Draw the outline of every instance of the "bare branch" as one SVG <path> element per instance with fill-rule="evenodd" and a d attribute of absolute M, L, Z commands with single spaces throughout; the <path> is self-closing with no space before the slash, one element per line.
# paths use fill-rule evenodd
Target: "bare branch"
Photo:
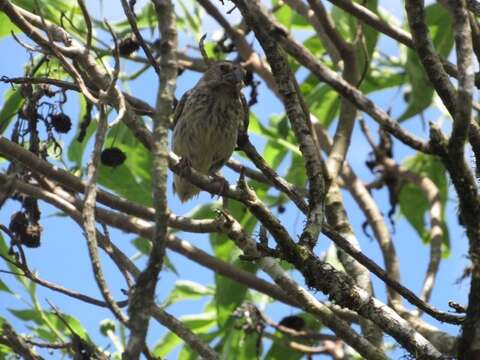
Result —
<path fill-rule="evenodd" d="M 300 239 L 302 244 L 313 248 L 321 231 L 324 214 L 324 204 L 327 187 L 325 183 L 326 174 L 310 121 L 310 114 L 299 91 L 297 82 L 288 65 L 287 56 L 260 23 L 265 19 L 258 18 L 259 8 L 255 9 L 256 17 L 249 15 L 255 10 L 246 11 L 240 7 L 247 22 L 254 30 L 265 52 L 270 65 L 289 119 L 298 141 L 303 155 L 306 170 L 309 181 L 309 207 L 306 224 Z"/>
<path fill-rule="evenodd" d="M 246 234 L 239 223 L 229 214 L 224 211 L 221 213 L 225 220 L 224 229 L 230 238 L 235 241 L 238 247 L 242 249 L 247 257 L 255 259 L 261 268 L 286 292 L 294 295 L 298 300 L 302 307 L 313 313 L 338 336 L 364 356 L 369 359 L 386 359 L 385 355 L 368 341 L 357 334 L 344 322 L 336 317 L 325 307 L 304 289 L 297 284 L 281 267 L 273 258 L 267 257 L 263 257 L 261 252 L 257 248 L 256 242 Z"/>
<path fill-rule="evenodd" d="M 260 155 L 255 148 L 251 143 L 248 137 L 240 146 L 241 150 L 245 152 L 249 159 L 254 163 L 257 168 L 261 170 L 267 181 L 272 184 L 278 189 L 286 194 L 296 205 L 303 213 L 308 214 L 308 207 L 302 197 L 293 186 L 275 172 Z M 240 168 L 244 170 L 244 167 Z M 250 174 L 253 175 L 251 171 Z"/>
<path fill-rule="evenodd" d="M 0 272 L 13 275 L 24 276 L 37 284 L 54 291 L 76 299 L 81 301 L 87 303 L 98 306 L 108 308 L 108 304 L 106 302 L 93 298 L 89 296 L 73 290 L 71 290 L 59 285 L 40 278 L 35 274 L 31 272 L 14 273 L 14 272 L 4 270 L 0 270 Z M 119 307 L 123 307 L 127 305 L 128 301 L 120 301 L 116 303 Z"/>
<path fill-rule="evenodd" d="M 92 22 L 85 3 L 84 0 L 77 0 L 77 2 L 79 6 L 83 16 L 85 23 L 87 27 L 87 32 L 86 47 L 87 51 L 90 51 L 92 43 Z"/>
<path fill-rule="evenodd" d="M 457 58 L 457 65 L 459 73 L 458 89 L 456 95 L 456 110 L 453 114 L 454 118 L 452 133 L 448 145 L 448 150 L 452 159 L 456 158 L 460 161 L 463 160 L 465 141 L 467 140 L 472 108 L 472 98 L 474 86 L 474 76 L 473 59 L 472 38 L 467 9 L 464 1 L 448 1 L 452 10 Z"/>
<path fill-rule="evenodd" d="M 153 192 L 153 201 L 155 209 L 155 227 L 151 250 L 146 267 L 137 277 L 137 281 L 130 298 L 129 310 L 130 320 L 129 325 L 131 332 L 127 347 L 122 355 L 122 359 L 138 359 L 144 345 L 149 323 L 150 313 L 154 304 L 155 290 L 159 274 L 162 269 L 166 243 L 168 214 L 166 189 L 168 162 L 168 140 L 167 135 L 173 103 L 177 72 L 177 46 L 176 19 L 173 4 L 170 0 L 154 0 L 161 37 L 160 55 L 162 72 L 158 73 L 160 85 L 157 97 L 157 111 L 154 117 L 154 129 L 153 134 L 155 140 L 152 145 L 153 160 L 152 164 Z M 129 17 L 130 10 L 125 0 L 121 0 L 125 11 Z"/>
<path fill-rule="evenodd" d="M 430 242 L 430 258 L 425 277 L 420 297 L 423 301 L 428 302 L 433 289 L 436 277 L 442 257 L 442 251 L 441 251 L 443 236 L 441 213 L 441 206 L 440 194 L 438 188 L 432 180 L 427 177 L 421 176 L 415 173 L 402 168 L 395 164 L 392 164 L 393 161 L 385 161 L 386 168 L 395 172 L 395 174 L 413 183 L 423 191 L 430 205 L 430 232 L 429 236 Z"/>
<path fill-rule="evenodd" d="M 218 9 L 210 0 L 196 0 L 206 11 L 213 18 L 222 26 L 234 43 L 239 53 L 242 58 L 247 69 L 249 69 L 257 73 L 266 83 L 269 88 L 276 94 L 278 94 L 276 83 L 267 65 L 258 55 L 248 43 L 245 37 L 244 32 L 231 26 Z"/>
<path fill-rule="evenodd" d="M 286 3 L 299 14 L 310 22 L 324 45 L 333 63 L 337 66 L 341 59 L 339 46 L 329 34 L 329 30 L 328 28 L 331 23 L 327 24 L 326 22 L 322 21 L 323 19 L 319 17 L 311 1 L 309 0 L 310 8 L 301 0 L 286 0 Z M 319 2 L 321 7 L 322 5 L 318 0 L 317 4 Z"/>
<path fill-rule="evenodd" d="M 425 22 L 425 18 L 423 1 L 411 0 L 407 0 L 405 4 L 409 25 L 412 32 L 413 40 L 415 48 L 425 71 L 429 79 L 448 110 L 453 116 L 456 112 L 456 92 L 447 74 L 438 54 L 436 52 L 429 34 L 428 28 Z"/>

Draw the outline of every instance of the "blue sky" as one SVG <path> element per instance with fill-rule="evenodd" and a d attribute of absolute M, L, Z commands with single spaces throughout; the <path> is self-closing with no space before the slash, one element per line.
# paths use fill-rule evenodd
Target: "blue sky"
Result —
<path fill-rule="evenodd" d="M 97 298 L 102 298 L 93 279 L 86 244 L 80 228 L 70 220 L 55 215 L 57 210 L 47 205 L 42 205 L 42 225 L 44 229 L 41 248 L 26 250 L 30 266 L 43 278 Z M 450 201 L 448 207 L 448 220 L 451 243 L 451 256 L 442 262 L 437 280 L 438 285 L 434 290 L 431 303 L 442 310 L 447 310 L 447 301 L 452 300 L 462 304 L 467 302 L 468 281 L 457 285 L 453 284 L 461 275 L 466 264 L 467 240 L 464 230 L 458 227 L 453 189 L 449 189 Z M 420 291 L 429 251 L 428 246 L 423 245 L 410 225 L 397 215 L 394 239 L 401 265 L 402 282 L 416 293 Z M 51 300 L 63 311 L 77 317 L 87 329 L 98 345 L 105 345 L 109 342 L 98 333 L 99 320 L 112 317 L 106 310 L 87 305 L 44 289 L 38 288 L 39 299 L 44 307 L 48 308 L 45 299 Z M 175 281 L 181 279 L 196 281 L 203 284 L 213 284 L 213 273 L 196 265 L 179 255 L 169 252 L 170 259 L 181 273 L 178 277 L 170 272 L 162 273 L 157 292 L 158 301 L 164 299 Z M 27 58 L 24 49 L 10 39 L 2 39 L 0 43 L 0 52 L 9 56 L 0 56 L 0 76 L 21 76 L 22 65 Z M 346 208 L 364 252 L 383 265 L 377 243 L 365 237 L 361 227 L 365 219 L 350 196 L 344 192 Z M 26 330 L 5 308 L 21 309 L 26 307 L 23 302 L 28 297 L 19 285 L 6 275 L 0 273 L 0 278 L 11 286 L 12 290 L 18 293 L 17 298 L 0 291 L 1 316 L 5 317 L 20 329 Z M 359 176 L 366 181 L 374 179 L 363 163 L 370 149 L 356 126 L 348 160 Z M 283 112 L 282 106 L 265 87 L 261 85 L 259 103 L 252 109 L 262 121 L 267 122 L 269 116 Z M 153 105 L 156 94 L 156 78 L 151 70 L 129 86 L 133 94 Z M 123 280 L 107 257 L 102 256 L 103 266 L 110 287 L 116 299 L 124 299 L 120 289 L 125 287 Z M 210 200 L 210 195 L 203 193 L 197 200 L 182 204 L 169 191 L 169 206 L 175 214 L 186 214 L 199 204 Z M 304 217 L 290 205 L 281 219 L 293 234 L 299 234 Z M 173 305 L 170 310 L 175 316 L 200 312 L 205 301 L 188 301 Z M 136 252 L 129 242 L 135 237 L 111 229 L 111 237 L 130 256 Z M 122 18 L 121 7 L 117 1 L 103 0 L 103 15 L 112 21 Z M 177 94 L 178 98 L 195 83 L 200 75 L 187 72 L 178 79 Z M 293 308 L 276 304 L 267 308 L 267 313 L 276 320 L 296 312 Z M 379 106 L 388 107 L 393 97 L 396 105 L 401 99 L 395 99 L 395 91 L 388 91 L 370 96 Z M 0 222 L 8 225 L 11 214 L 18 210 L 18 204 L 10 201 L 0 210 Z M 183 238 L 203 249 L 211 249 L 206 236 L 184 234 Z M 70 93 L 66 111 L 76 123 L 78 118 L 77 95 Z M 379 1 L 389 11 L 398 16 L 403 13 L 400 1 Z M 148 340 L 152 346 L 166 330 L 156 324 L 152 324 Z M 388 194 L 384 190 L 373 192 L 384 213 L 388 212 Z M 407 123 L 408 128 L 426 137 L 426 133 L 421 125 L 420 119 L 414 118 Z M 395 154 L 399 161 L 413 153 L 396 142 Z M 384 52 L 398 55 L 398 50 L 392 42 L 383 39 L 381 45 Z M 376 294 L 380 299 L 385 300 L 383 284 L 373 277 Z M 219 27 L 210 20 L 205 20 L 204 33 L 213 34 Z M 92 13 L 99 14 L 101 3 L 92 0 L 87 2 Z M 195 41 L 180 34 L 180 47 L 195 45 Z M 431 323 L 454 334 L 456 328 L 425 318 Z M 317 249 L 319 253 L 324 252 L 330 243 L 322 236 Z M 0 82 L 0 105 L 8 86 Z M 69 145 L 73 134 L 68 134 L 60 140 Z M 224 170 L 228 180 L 235 181 L 236 175 Z M 394 106 L 393 116 L 401 114 L 402 108 Z M 256 146 L 261 147 L 264 141 L 254 136 Z M 239 18 L 236 11 L 228 17 L 232 21 Z M 367 118 L 372 129 L 376 129 L 374 123 Z M 124 71 L 131 71 L 133 66 L 125 66 Z M 138 8 L 147 1 L 137 1 Z M 430 112 L 429 116 L 437 116 L 439 112 Z"/>

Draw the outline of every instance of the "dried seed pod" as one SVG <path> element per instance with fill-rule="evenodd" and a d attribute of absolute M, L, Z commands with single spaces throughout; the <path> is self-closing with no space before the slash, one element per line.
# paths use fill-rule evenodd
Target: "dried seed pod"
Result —
<path fill-rule="evenodd" d="M 57 133 L 67 133 L 71 128 L 72 123 L 68 115 L 67 115 L 63 113 L 58 113 L 56 114 L 52 114 L 50 117 L 51 124 Z"/>
<path fill-rule="evenodd" d="M 279 325 L 281 325 L 297 331 L 300 331 L 304 329 L 305 325 L 305 321 L 302 317 L 296 316 L 287 316 L 282 319 L 279 323 Z"/>
<path fill-rule="evenodd" d="M 139 44 L 136 38 L 132 35 L 129 35 L 122 39 L 121 39 L 118 46 L 120 55 L 123 56 L 128 56 L 130 55 L 139 49 Z"/>
<path fill-rule="evenodd" d="M 118 148 L 116 147 L 112 147 L 110 148 L 104 149 L 101 154 L 101 163 L 106 166 L 115 167 L 121 165 L 126 160 L 126 156 L 124 152 Z"/>
<path fill-rule="evenodd" d="M 28 224 L 28 220 L 26 216 L 23 212 L 19 211 L 19 212 L 14 213 L 11 218 L 9 226 L 9 230 L 15 235 L 25 234 Z"/>
<path fill-rule="evenodd" d="M 14 234 L 17 240 L 22 244 L 26 246 L 31 248 L 35 248 L 40 246 L 40 241 L 41 237 L 42 227 L 37 223 L 30 224 L 27 217 L 25 213 L 19 211 L 14 214 L 11 218 L 9 226 L 10 231 Z"/>
<path fill-rule="evenodd" d="M 43 229 L 39 224 L 30 224 L 32 225 L 28 225 L 24 235 L 20 238 L 21 243 L 26 246 L 31 248 L 35 248 L 40 246 L 41 233 Z"/>

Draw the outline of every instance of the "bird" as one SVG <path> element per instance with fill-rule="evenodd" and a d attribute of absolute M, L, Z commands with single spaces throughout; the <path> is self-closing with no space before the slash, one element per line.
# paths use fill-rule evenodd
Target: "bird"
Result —
<path fill-rule="evenodd" d="M 172 151 L 181 158 L 182 165 L 189 166 L 206 175 L 216 176 L 217 173 L 230 158 L 237 145 L 237 138 L 246 131 L 248 124 L 248 106 L 241 91 L 244 84 L 245 72 L 240 64 L 228 60 L 214 61 L 207 58 L 203 49 L 203 39 L 200 46 L 208 67 L 203 75 L 193 88 L 184 94 L 175 109 L 173 117 L 174 129 L 172 139 Z M 185 202 L 197 195 L 201 190 L 185 178 L 174 174 L 173 187 L 174 191 L 181 201 Z"/>

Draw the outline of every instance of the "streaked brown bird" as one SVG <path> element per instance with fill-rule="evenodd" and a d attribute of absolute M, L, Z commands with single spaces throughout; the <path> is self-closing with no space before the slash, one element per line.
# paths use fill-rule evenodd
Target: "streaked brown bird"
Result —
<path fill-rule="evenodd" d="M 245 73 L 240 65 L 229 61 L 211 61 L 204 55 L 208 68 L 204 75 L 192 89 L 185 93 L 176 108 L 174 115 L 174 129 L 172 143 L 172 149 L 174 153 L 181 157 L 183 162 L 201 173 L 208 175 L 215 175 L 229 159 L 237 144 L 237 138 L 241 131 L 246 131 L 248 115 L 248 108 L 241 92 Z M 183 203 L 199 193 L 200 189 L 184 178 L 174 175 L 174 191 Z M 203 50 L 202 40 L 199 47 Z"/>

